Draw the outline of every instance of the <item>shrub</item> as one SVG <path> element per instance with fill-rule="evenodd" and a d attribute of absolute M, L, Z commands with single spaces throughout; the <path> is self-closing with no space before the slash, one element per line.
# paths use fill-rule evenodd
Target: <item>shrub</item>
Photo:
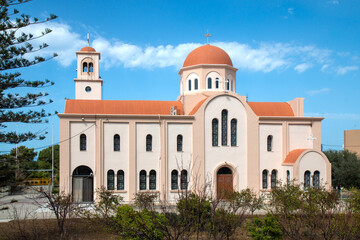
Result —
<path fill-rule="evenodd" d="M 283 235 L 283 233 L 279 224 L 275 219 L 273 215 L 269 214 L 268 214 L 263 218 L 263 222 L 262 220 L 258 218 L 254 218 L 252 222 L 251 222 L 248 227 L 249 235 L 253 238 L 251 239 L 260 240 L 273 240 L 282 239 Z"/>

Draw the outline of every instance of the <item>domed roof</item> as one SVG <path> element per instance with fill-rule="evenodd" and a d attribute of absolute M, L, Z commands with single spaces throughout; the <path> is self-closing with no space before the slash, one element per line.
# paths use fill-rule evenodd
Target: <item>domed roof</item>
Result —
<path fill-rule="evenodd" d="M 86 52 L 95 52 L 97 51 L 93 48 L 88 46 L 84 47 L 79 51 Z"/>
<path fill-rule="evenodd" d="M 210 45 L 205 45 L 200 47 L 199 47 L 192 51 L 187 57 L 184 62 L 183 67 L 187 67 L 195 65 L 204 64 L 224 64 L 228 65 L 233 66 L 232 62 L 229 56 L 225 51 L 218 47 Z"/>

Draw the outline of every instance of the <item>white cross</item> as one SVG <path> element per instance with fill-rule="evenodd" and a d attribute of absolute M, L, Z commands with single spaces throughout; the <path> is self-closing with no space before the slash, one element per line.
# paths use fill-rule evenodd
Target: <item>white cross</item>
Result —
<path fill-rule="evenodd" d="M 313 148 L 313 141 L 317 139 L 318 138 L 314 137 L 315 136 L 311 133 L 309 138 L 306 138 L 311 141 L 311 148 Z"/>

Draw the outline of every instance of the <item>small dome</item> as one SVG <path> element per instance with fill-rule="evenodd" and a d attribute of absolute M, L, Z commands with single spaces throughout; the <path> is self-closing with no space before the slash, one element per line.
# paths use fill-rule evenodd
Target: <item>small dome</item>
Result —
<path fill-rule="evenodd" d="M 97 51 L 93 48 L 88 46 L 84 47 L 79 51 L 86 52 L 95 52 Z"/>
<path fill-rule="evenodd" d="M 206 45 L 199 47 L 189 53 L 187 57 L 184 62 L 183 67 L 187 67 L 202 64 L 224 64 L 228 65 L 233 66 L 232 62 L 228 54 L 223 50 L 221 48 L 210 45 Z"/>

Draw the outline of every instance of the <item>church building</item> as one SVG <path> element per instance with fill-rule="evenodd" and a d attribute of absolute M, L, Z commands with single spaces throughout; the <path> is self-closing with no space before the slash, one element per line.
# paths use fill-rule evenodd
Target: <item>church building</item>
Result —
<path fill-rule="evenodd" d="M 75 100 L 66 100 L 64 113 L 58 115 L 60 119 L 60 190 L 66 193 L 72 193 L 75 201 L 84 202 L 93 201 L 96 189 L 104 187 L 123 197 L 125 201 L 132 201 L 136 192 L 157 192 L 162 200 L 175 201 L 181 191 L 200 191 L 206 186 L 210 186 L 214 195 L 219 196 L 225 191 L 239 191 L 247 187 L 260 194 L 268 192 L 280 182 L 294 181 L 306 187 L 331 186 L 331 165 L 326 157 L 321 151 L 321 122 L 324 118 L 303 116 L 304 98 L 295 98 L 287 102 L 248 102 L 246 97 L 236 94 L 237 83 L 236 70 L 228 53 L 217 47 L 207 44 L 193 50 L 186 58 L 179 72 L 180 94 L 175 101 L 111 100 L 103 100 L 102 91 L 103 80 L 99 76 L 100 53 L 88 46 L 77 52 L 77 76 L 74 80 L 75 84 Z"/>

